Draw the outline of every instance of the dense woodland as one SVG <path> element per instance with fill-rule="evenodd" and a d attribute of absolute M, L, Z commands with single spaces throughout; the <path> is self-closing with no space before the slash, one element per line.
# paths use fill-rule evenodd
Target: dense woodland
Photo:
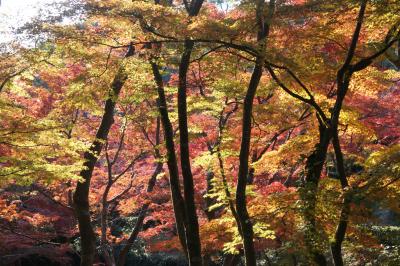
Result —
<path fill-rule="evenodd" d="M 136 265 L 245 266 L 266 265 L 400 265 L 400 0 L 246 0 L 242 1 L 166 0 L 79 0 L 60 5 L 57 16 L 39 17 L 16 30 L 26 38 L 25 43 L 16 40 L 0 46 L 0 265 L 100 265 L 113 266 Z"/>

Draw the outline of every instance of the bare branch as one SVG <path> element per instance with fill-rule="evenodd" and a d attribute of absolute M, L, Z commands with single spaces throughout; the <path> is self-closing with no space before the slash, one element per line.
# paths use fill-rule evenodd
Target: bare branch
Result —
<path fill-rule="evenodd" d="M 136 162 L 142 158 L 146 153 L 146 152 L 141 151 L 139 155 L 137 155 L 125 169 L 119 174 L 114 178 L 114 182 L 115 182 L 121 177 L 128 171 L 129 171 L 130 168 L 134 166 Z"/>
<path fill-rule="evenodd" d="M 366 7 L 367 3 L 368 0 L 362 0 L 359 12 L 357 19 L 357 22 L 356 27 L 353 33 L 353 35 L 349 49 L 344 63 L 341 69 L 343 71 L 347 69 L 350 65 L 355 53 L 355 51 L 359 37 L 364 17 Z"/>
<path fill-rule="evenodd" d="M 133 178 L 134 174 L 133 173 L 132 178 L 129 185 L 120 193 L 115 196 L 111 199 L 106 202 L 109 203 L 109 204 L 117 200 L 123 196 L 132 188 L 133 182 Z"/>

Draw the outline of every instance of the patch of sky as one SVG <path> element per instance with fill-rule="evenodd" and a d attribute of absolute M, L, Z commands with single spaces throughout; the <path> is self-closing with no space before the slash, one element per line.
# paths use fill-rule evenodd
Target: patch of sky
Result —
<path fill-rule="evenodd" d="M 35 46 L 39 40 L 45 38 L 44 36 L 34 31 L 35 25 L 38 25 L 43 22 L 55 22 L 63 24 L 69 24 L 81 19 L 83 15 L 81 0 L 74 0 L 70 1 L 64 0 L 0 0 L 0 44 L 3 46 L 13 42 L 17 42 L 21 45 L 29 47 Z"/>

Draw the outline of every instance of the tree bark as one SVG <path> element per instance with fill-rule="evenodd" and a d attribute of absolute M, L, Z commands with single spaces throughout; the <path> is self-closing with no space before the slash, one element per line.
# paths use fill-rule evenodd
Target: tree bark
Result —
<path fill-rule="evenodd" d="M 336 161 L 336 167 L 338 171 L 343 195 L 343 200 L 340 214 L 339 223 L 336 229 L 335 233 L 334 240 L 331 244 L 331 252 L 334 263 L 335 266 L 344 266 L 342 255 L 342 244 L 344 240 L 348 224 L 348 219 L 350 212 L 350 204 L 352 200 L 352 194 L 348 191 L 350 187 L 349 186 L 346 176 L 344 164 L 343 154 L 341 150 L 339 138 L 338 134 L 338 130 L 336 127 L 334 130 L 332 141 L 335 153 Z"/>
<path fill-rule="evenodd" d="M 108 99 L 106 100 L 105 107 L 101 123 L 96 134 L 96 138 L 93 142 L 89 150 L 84 153 L 84 166 L 86 168 L 79 173 L 84 182 L 78 182 L 73 197 L 75 214 L 78 220 L 78 223 L 81 240 L 81 266 L 90 266 L 93 264 L 96 250 L 96 237 L 91 222 L 89 200 L 89 191 L 92 174 L 94 168 L 103 146 L 103 142 L 106 141 L 110 128 L 114 121 L 113 116 L 117 98 L 124 84 L 128 77 L 123 66 L 121 66 L 116 75 L 111 85 Z M 134 55 L 134 48 L 131 46 L 125 56 L 125 58 Z"/>
<path fill-rule="evenodd" d="M 184 50 L 179 67 L 178 104 L 178 115 L 180 135 L 181 166 L 183 179 L 184 191 L 183 199 L 180 191 L 178 170 L 173 139 L 173 133 L 172 126 L 169 120 L 162 79 L 156 63 L 151 62 L 154 76 L 157 84 L 159 97 L 159 109 L 165 134 L 168 157 L 168 164 L 170 175 L 171 191 L 175 216 L 179 238 L 189 260 L 189 265 L 202 265 L 201 246 L 198 222 L 194 197 L 194 190 L 193 177 L 191 172 L 187 122 L 186 92 L 187 86 L 186 76 L 190 63 L 190 57 L 194 42 L 190 40 L 186 40 L 184 44 Z M 199 12 L 204 0 L 192 0 L 189 4 L 186 0 L 184 4 L 189 16 L 196 16 Z M 160 3 L 156 1 L 156 4 Z"/>
<path fill-rule="evenodd" d="M 216 215 L 217 209 L 210 210 L 210 207 L 214 205 L 216 202 L 216 200 L 212 198 L 208 197 L 206 197 L 205 200 L 206 205 L 206 209 L 205 212 L 208 220 L 210 221 L 216 218 Z M 215 176 L 213 171 L 211 170 L 213 169 L 208 169 L 206 175 L 207 188 L 206 189 L 206 194 L 208 194 L 212 191 L 214 187 L 212 181 L 212 180 L 214 177 Z"/>
<path fill-rule="evenodd" d="M 186 40 L 184 43 L 184 49 L 179 66 L 178 100 L 178 115 L 179 129 L 180 147 L 181 169 L 183 178 L 184 192 L 185 220 L 185 227 L 187 251 L 190 266 L 201 266 L 202 264 L 201 244 L 200 240 L 198 219 L 196 211 L 195 199 L 194 198 L 195 193 L 193 179 L 190 162 L 189 140 L 188 131 L 187 104 L 186 100 L 187 94 L 187 73 L 190 63 L 190 59 L 193 47 L 194 47 L 194 42 L 190 40 Z M 190 17 L 197 16 L 202 6 L 204 0 L 192 0 L 189 5 L 185 1 L 185 6 Z"/>
<path fill-rule="evenodd" d="M 187 251 L 186 239 L 185 232 L 185 214 L 184 201 L 181 193 L 177 160 L 175 152 L 174 135 L 172 125 L 169 118 L 168 112 L 168 108 L 165 95 L 163 81 L 158 66 L 155 62 L 151 62 L 152 69 L 155 80 L 157 85 L 158 99 L 158 107 L 161 119 L 161 122 L 164 132 L 165 143 L 167 152 L 167 163 L 169 171 L 169 179 L 170 183 L 171 195 L 175 217 L 178 236 L 186 257 L 188 256 Z"/>
<path fill-rule="evenodd" d="M 178 103 L 178 113 L 179 129 L 180 145 L 181 169 L 183 178 L 184 192 L 186 231 L 186 238 L 189 260 L 189 265 L 193 266 L 202 264 L 201 247 L 199 232 L 199 226 L 194 197 L 195 193 L 193 179 L 190 162 L 189 139 L 188 132 L 187 104 L 186 100 L 187 96 L 187 73 L 189 66 L 191 53 L 194 46 L 194 41 L 186 40 L 184 44 L 184 50 L 179 67 Z"/>
<path fill-rule="evenodd" d="M 336 229 L 333 243 L 331 245 L 331 251 L 335 266 L 342 266 L 343 264 L 342 252 L 341 251 L 348 224 L 348 219 L 350 212 L 350 204 L 352 200 L 352 196 L 351 191 L 349 194 L 349 186 L 345 171 L 343 155 L 341 150 L 338 129 L 340 114 L 344 100 L 350 84 L 351 78 L 354 72 L 359 71 L 371 64 L 372 60 L 363 59 L 355 65 L 350 64 L 354 56 L 360 33 L 363 21 L 368 0 L 362 0 L 359 11 L 355 28 L 345 62 L 337 74 L 337 96 L 331 117 L 331 125 L 333 133 L 332 142 L 334 148 L 336 160 L 336 164 L 339 175 L 343 196 L 343 201 L 340 216 L 339 223 Z"/>
<path fill-rule="evenodd" d="M 256 58 L 256 62 L 250 81 L 244 101 L 241 144 L 239 158 L 239 168 L 236 192 L 236 210 L 239 221 L 239 226 L 242 232 L 243 245 L 246 264 L 248 266 L 256 266 L 256 253 L 254 247 L 253 238 L 254 234 L 253 230 L 253 226 L 247 210 L 246 195 L 246 189 L 249 171 L 249 157 L 251 133 L 252 124 L 251 124 L 253 103 L 256 91 L 262 75 L 263 70 L 264 56 L 266 45 L 266 40 L 269 34 L 270 23 L 274 13 L 275 5 L 275 1 L 271 0 L 269 3 L 268 17 L 264 18 L 264 0 L 258 0 L 256 6 L 256 16 L 258 27 L 258 34 L 257 38 L 261 54 Z"/>
<path fill-rule="evenodd" d="M 348 219 L 350 212 L 350 204 L 352 199 L 350 195 L 345 194 L 344 197 L 343 201 L 338 225 L 335 232 L 334 240 L 331 244 L 331 252 L 334 263 L 335 266 L 342 266 L 344 265 L 343 261 L 342 252 L 342 245 L 345 238 L 347 228 L 348 224 Z"/>
<path fill-rule="evenodd" d="M 248 90 L 244 102 L 242 129 L 242 139 L 239 160 L 239 169 L 236 196 L 236 209 L 239 220 L 242 233 L 244 252 L 247 266 L 256 266 L 256 256 L 253 243 L 253 226 L 250 220 L 246 205 L 246 190 L 248 171 L 248 163 L 250 143 L 251 133 L 251 119 L 254 96 L 262 73 L 262 65 L 257 65 L 253 72 Z"/>
<path fill-rule="evenodd" d="M 314 263 L 321 266 L 327 264 L 325 256 L 320 249 L 322 245 L 320 235 L 316 227 L 316 221 L 315 216 L 318 186 L 324 163 L 325 162 L 328 148 L 331 138 L 331 129 L 325 126 L 323 122 L 319 119 L 319 142 L 317 143 L 313 152 L 307 159 L 306 164 L 306 170 L 305 185 L 300 191 L 300 195 L 304 204 L 303 209 L 303 217 L 305 221 L 305 243 L 307 248 Z"/>
<path fill-rule="evenodd" d="M 113 257 L 113 253 L 108 244 L 107 239 L 107 232 L 108 224 L 107 226 L 108 210 L 109 204 L 108 200 L 107 200 L 110 189 L 113 184 L 112 179 L 109 179 L 104 192 L 103 195 L 102 199 L 101 220 L 101 240 L 100 242 L 103 255 L 107 266 L 114 266 L 115 262 Z"/>

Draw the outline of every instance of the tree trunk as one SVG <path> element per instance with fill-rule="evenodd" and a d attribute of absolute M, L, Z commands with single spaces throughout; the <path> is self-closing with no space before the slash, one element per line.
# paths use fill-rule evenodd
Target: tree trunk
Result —
<path fill-rule="evenodd" d="M 341 150 L 338 132 L 339 118 L 343 103 L 348 90 L 352 75 L 355 71 L 359 71 L 363 69 L 362 67 L 356 70 L 355 66 L 351 64 L 352 60 L 354 56 L 360 33 L 365 13 L 367 2 L 367 0 L 363 0 L 361 3 L 357 19 L 357 23 L 354 31 L 346 59 L 343 65 L 337 73 L 337 96 L 331 117 L 331 124 L 333 135 L 333 145 L 335 153 L 337 170 L 338 170 L 342 189 L 344 196 L 339 223 L 336 230 L 334 241 L 331 245 L 331 251 L 335 266 L 343 266 L 343 261 L 341 251 L 343 241 L 344 241 L 348 223 L 348 218 L 350 211 L 350 204 L 352 199 L 351 195 L 346 191 L 349 186 L 346 176 L 344 164 L 343 154 Z M 364 68 L 373 62 L 370 60 L 363 63 Z"/>
<path fill-rule="evenodd" d="M 233 216 L 234 217 L 237 224 L 239 233 L 241 236 L 243 235 L 239 218 L 230 192 L 228 183 L 226 177 L 224 169 L 223 161 L 222 156 L 219 145 L 217 148 L 217 157 L 219 162 L 220 172 L 222 179 L 223 184 L 225 193 L 225 195 L 227 198 L 229 207 Z"/>
<path fill-rule="evenodd" d="M 253 240 L 253 226 L 247 210 L 246 193 L 246 188 L 248 180 L 249 170 L 249 159 L 251 132 L 252 125 L 251 124 L 253 103 L 257 88 L 261 78 L 263 69 L 264 57 L 265 50 L 270 28 L 270 24 L 274 14 L 275 6 L 275 0 L 270 0 L 267 17 L 264 17 L 265 7 L 265 2 L 262 0 L 256 2 L 256 17 L 258 28 L 258 33 L 257 37 L 260 53 L 256 58 L 256 62 L 250 81 L 244 101 L 241 144 L 239 158 L 239 168 L 236 192 L 236 210 L 239 221 L 239 226 L 242 232 L 244 252 L 246 263 L 247 266 L 256 266 L 256 255 Z"/>
<path fill-rule="evenodd" d="M 186 95 L 187 91 L 187 73 L 190 63 L 191 52 L 194 46 L 194 42 L 190 40 L 186 40 L 184 44 L 184 49 L 179 66 L 178 100 L 178 113 L 180 145 L 181 169 L 182 171 L 184 190 L 185 222 L 187 252 L 190 266 L 201 266 L 202 264 L 201 245 L 199 233 L 199 227 L 194 197 L 195 193 L 190 163 L 189 139 L 188 134 L 187 111 Z M 192 0 L 188 5 L 186 1 L 185 4 L 189 17 L 197 16 L 202 6 L 204 0 Z"/>
<path fill-rule="evenodd" d="M 344 240 L 345 237 L 348 224 L 348 219 L 350 212 L 351 195 L 345 195 L 343 201 L 341 210 L 339 223 L 336 229 L 335 234 L 334 240 L 331 245 L 331 252 L 334 263 L 335 266 L 343 266 L 342 249 L 342 244 Z"/>
<path fill-rule="evenodd" d="M 201 247 L 199 232 L 199 227 L 194 197 L 195 193 L 194 188 L 193 177 L 191 169 L 190 160 L 189 142 L 187 116 L 187 104 L 186 100 L 187 96 L 187 73 L 189 66 L 191 53 L 194 46 L 194 42 L 186 39 L 184 46 L 184 50 L 179 67 L 178 103 L 178 112 L 180 145 L 181 169 L 183 178 L 184 192 L 186 231 L 186 238 L 189 260 L 189 265 L 193 266 L 202 264 Z"/>
<path fill-rule="evenodd" d="M 184 202 L 181 192 L 180 188 L 179 175 L 176 156 L 175 152 L 174 135 L 172 125 L 169 118 L 168 112 L 168 108 L 166 100 L 162 78 L 161 74 L 160 74 L 158 65 L 154 62 L 151 62 L 152 69 L 155 81 L 156 81 L 158 94 L 158 107 L 161 119 L 161 123 L 164 131 L 164 136 L 166 144 L 167 154 L 167 163 L 169 171 L 169 178 L 171 191 L 171 195 L 176 223 L 177 230 L 179 239 L 185 254 L 188 257 L 187 250 L 184 220 L 185 215 Z"/>
<path fill-rule="evenodd" d="M 253 102 L 256 90 L 262 74 L 262 66 L 259 61 L 254 69 L 246 96 L 244 102 L 242 129 L 242 139 L 239 160 L 239 169 L 236 196 L 236 209 L 239 220 L 242 233 L 244 252 L 247 266 L 256 266 L 256 256 L 253 241 L 253 226 L 250 220 L 246 205 L 246 189 L 248 173 L 248 162 L 250 145 L 251 131 L 251 121 Z"/>
<path fill-rule="evenodd" d="M 207 197 L 205 198 L 206 208 L 205 212 L 209 221 L 215 219 L 216 217 L 216 213 L 218 209 L 216 209 L 210 210 L 210 207 L 214 205 L 216 202 L 217 201 L 213 198 Z M 206 189 L 206 194 L 209 194 L 214 187 L 212 181 L 212 180 L 214 177 L 214 172 L 211 170 L 213 169 L 208 169 L 206 175 L 207 188 Z"/>
<path fill-rule="evenodd" d="M 107 239 L 107 230 L 108 226 L 107 222 L 108 214 L 108 210 L 109 204 L 107 200 L 110 189 L 113 184 L 112 179 L 109 179 L 102 198 L 101 221 L 101 241 L 100 241 L 102 252 L 105 262 L 106 266 L 114 266 L 115 262 L 113 257 L 113 253 L 108 244 Z"/>
<path fill-rule="evenodd" d="M 343 266 L 342 249 L 342 244 L 345 238 L 348 223 L 348 219 L 350 212 L 350 204 L 352 200 L 352 194 L 348 190 L 349 186 L 346 175 L 345 170 L 344 163 L 343 154 L 341 150 L 339 137 L 337 128 L 335 128 L 332 141 L 335 153 L 337 170 L 338 170 L 342 189 L 343 196 L 343 200 L 340 214 L 339 223 L 336 229 L 335 234 L 334 240 L 331 244 L 331 252 L 334 263 L 335 266 Z"/>
<path fill-rule="evenodd" d="M 115 100 L 118 96 L 128 76 L 127 75 L 123 66 L 121 66 L 116 75 L 111 85 L 111 89 L 109 93 L 109 98 L 106 100 L 104 112 L 101 123 L 96 134 L 96 137 L 88 151 L 84 152 L 84 166 L 86 168 L 79 173 L 84 182 L 78 182 L 73 197 L 75 214 L 78 220 L 78 223 L 81 240 L 81 266 L 91 266 L 93 263 L 96 250 L 96 237 L 91 222 L 89 200 L 89 191 L 92 174 L 99 155 L 102 149 L 103 143 L 107 138 L 110 128 L 114 121 L 113 116 L 116 103 Z M 131 46 L 125 56 L 125 58 L 134 55 L 134 48 Z"/>
<path fill-rule="evenodd" d="M 305 221 L 305 243 L 312 260 L 319 266 L 327 265 L 326 259 L 323 253 L 320 249 L 321 245 L 321 241 L 320 236 L 316 227 L 315 210 L 316 212 L 316 197 L 320 178 L 324 163 L 326 158 L 327 152 L 331 137 L 331 130 L 327 128 L 320 122 L 319 138 L 320 138 L 319 142 L 316 146 L 314 152 L 307 158 L 305 184 L 301 190 L 300 195 L 303 201 L 303 217 Z"/>
<path fill-rule="evenodd" d="M 191 52 L 194 45 L 193 41 L 187 40 L 184 44 L 184 50 L 179 67 L 178 105 L 178 112 L 180 136 L 181 165 L 184 187 L 184 195 L 183 199 L 180 191 L 178 170 L 173 139 L 173 133 L 172 126 L 168 117 L 168 113 L 163 86 L 162 78 L 159 72 L 158 65 L 151 61 L 151 63 L 155 80 L 157 84 L 159 99 L 159 109 L 165 134 L 168 157 L 168 164 L 170 175 L 170 182 L 172 198 L 178 233 L 180 241 L 186 252 L 189 261 L 189 265 L 202 265 L 201 244 L 199 234 L 199 229 L 194 198 L 194 192 L 193 177 L 191 172 L 187 123 L 186 88 L 187 88 L 186 79 L 186 75 L 189 67 Z M 196 16 L 200 10 L 204 0 L 193 0 L 189 3 L 185 2 L 185 7 L 189 16 Z M 156 4 L 160 3 L 156 0 Z"/>

